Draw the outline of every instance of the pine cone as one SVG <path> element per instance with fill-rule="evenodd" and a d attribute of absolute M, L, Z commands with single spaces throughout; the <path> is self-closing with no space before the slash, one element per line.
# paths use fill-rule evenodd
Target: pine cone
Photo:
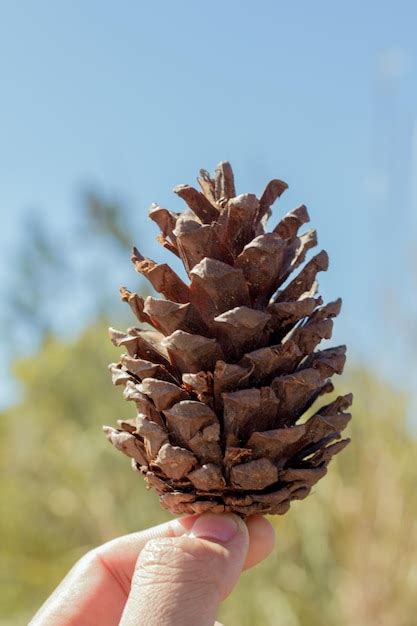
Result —
<path fill-rule="evenodd" d="M 103 427 L 112 445 L 131 458 L 133 465 L 158 492 L 162 505 L 175 514 L 232 511 L 241 515 L 286 513 L 292 500 L 304 499 L 318 480 L 325 475 L 330 458 L 345 447 L 350 439 L 339 439 L 350 418 L 351 394 L 340 396 L 300 423 L 300 419 L 318 397 L 333 390 L 330 376 L 343 372 L 346 346 L 316 350 L 322 339 L 331 338 L 333 320 L 342 308 L 340 299 L 325 305 L 317 293 L 316 275 L 328 268 L 328 254 L 323 250 L 310 259 L 293 279 L 288 278 L 304 261 L 308 250 L 318 244 L 314 229 L 298 235 L 300 227 L 310 220 L 305 205 L 287 213 L 269 234 L 264 230 L 274 202 L 288 186 L 280 180 L 271 180 L 259 200 L 254 194 L 236 195 L 231 164 L 224 162 L 217 167 L 214 180 L 202 169 L 198 179 L 202 192 L 186 184 L 173 189 L 190 208 L 179 214 L 153 204 L 149 216 L 160 228 L 159 242 L 183 261 L 190 283 L 184 282 L 169 265 L 154 262 L 134 249 L 132 258 L 136 271 L 145 276 L 164 299 L 146 298 L 122 288 L 120 293 L 140 322 L 150 324 L 151 330 L 134 327 L 122 332 L 110 329 L 112 342 L 126 350 L 119 363 L 110 365 L 114 385 L 124 385 L 124 398 L 137 404 L 137 418 L 119 422 L 119 428 Z"/>

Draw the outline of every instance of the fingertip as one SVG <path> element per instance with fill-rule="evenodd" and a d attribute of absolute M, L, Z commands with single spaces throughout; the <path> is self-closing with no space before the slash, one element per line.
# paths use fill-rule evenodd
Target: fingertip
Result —
<path fill-rule="evenodd" d="M 269 538 L 269 540 L 275 543 L 276 535 L 275 529 L 269 519 L 262 515 L 253 515 L 247 518 L 247 526 L 253 531 L 266 534 L 264 535 Z"/>
<path fill-rule="evenodd" d="M 244 569 L 249 569 L 265 559 L 274 549 L 276 538 L 275 530 L 271 523 L 263 516 L 255 515 L 249 517 L 246 522 L 249 534 L 249 548 L 244 567 Z"/>

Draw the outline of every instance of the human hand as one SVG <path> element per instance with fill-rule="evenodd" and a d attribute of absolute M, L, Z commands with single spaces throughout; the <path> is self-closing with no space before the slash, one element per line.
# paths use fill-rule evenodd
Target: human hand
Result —
<path fill-rule="evenodd" d="M 238 516 L 229 514 L 206 514 L 179 518 L 147 530 L 120 537 L 89 552 L 76 564 L 31 621 L 29 626 L 140 626 L 213 626 L 220 602 L 230 594 L 243 570 L 251 567 L 265 558 L 274 547 L 274 531 L 270 523 L 262 516 L 251 516 L 245 523 Z"/>

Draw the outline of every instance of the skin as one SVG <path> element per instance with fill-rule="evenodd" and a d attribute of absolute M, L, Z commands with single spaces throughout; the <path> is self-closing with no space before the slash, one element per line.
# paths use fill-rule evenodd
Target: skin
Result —
<path fill-rule="evenodd" d="M 234 589 L 242 571 L 259 563 L 273 550 L 275 540 L 274 531 L 270 523 L 262 516 L 252 516 L 244 522 L 237 516 L 228 514 L 217 515 L 206 514 L 198 516 L 188 516 L 152 528 L 115 539 L 87 553 L 72 569 L 30 622 L 30 626 L 155 626 L 214 626 L 220 602 Z"/>

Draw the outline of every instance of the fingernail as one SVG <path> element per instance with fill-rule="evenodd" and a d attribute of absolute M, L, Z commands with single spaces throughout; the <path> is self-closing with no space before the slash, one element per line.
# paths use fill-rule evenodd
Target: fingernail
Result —
<path fill-rule="evenodd" d="M 213 514 L 206 514 L 199 517 L 194 523 L 188 536 L 214 541 L 221 543 L 226 543 L 232 539 L 238 532 L 238 524 L 234 516 L 226 514 L 219 515 Z"/>

